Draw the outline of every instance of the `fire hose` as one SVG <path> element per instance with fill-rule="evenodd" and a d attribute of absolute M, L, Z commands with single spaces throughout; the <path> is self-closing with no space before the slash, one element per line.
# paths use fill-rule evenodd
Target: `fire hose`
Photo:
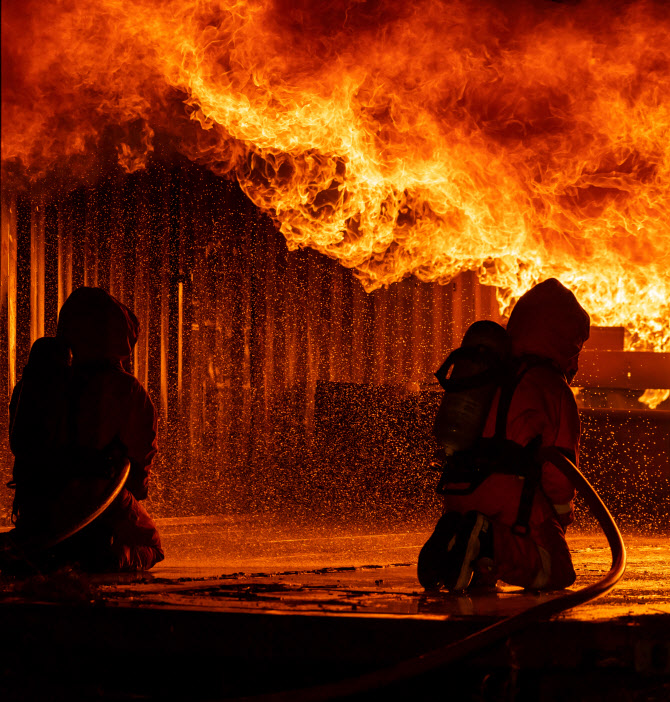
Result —
<path fill-rule="evenodd" d="M 612 564 L 608 573 L 597 582 L 565 595 L 537 604 L 519 613 L 506 618 L 464 638 L 394 665 L 358 676 L 309 688 L 297 689 L 239 699 L 257 702 L 309 702 L 313 700 L 339 699 L 380 689 L 394 683 L 415 678 L 451 664 L 512 635 L 535 621 L 556 615 L 569 609 L 595 599 L 609 592 L 623 576 L 626 565 L 626 550 L 621 534 L 609 511 L 593 487 L 574 464 L 554 447 L 540 449 L 539 458 L 542 463 L 549 462 L 556 466 L 570 481 L 584 500 L 605 533 L 612 555 Z"/>

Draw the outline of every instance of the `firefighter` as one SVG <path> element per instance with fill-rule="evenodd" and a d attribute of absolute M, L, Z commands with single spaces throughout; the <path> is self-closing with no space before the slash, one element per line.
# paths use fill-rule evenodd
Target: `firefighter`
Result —
<path fill-rule="evenodd" d="M 43 338 L 35 342 L 22 380 L 15 390 L 10 407 L 11 447 L 15 456 L 14 477 L 16 492 L 14 511 L 17 529 L 39 529 L 40 513 L 50 498 L 69 481 L 94 474 L 103 457 L 130 460 L 130 474 L 125 486 L 111 506 L 91 524 L 55 548 L 50 555 L 52 563 L 77 563 L 85 570 L 146 570 L 165 558 L 155 523 L 140 502 L 148 497 L 149 477 L 152 461 L 156 453 L 156 413 L 148 394 L 136 378 L 124 370 L 138 336 L 139 325 L 136 317 L 127 307 L 100 288 L 81 287 L 71 294 L 60 310 L 56 339 Z M 71 353 L 71 363 L 63 360 Z"/>
<path fill-rule="evenodd" d="M 492 586 L 499 580 L 511 585 L 534 589 L 560 589 L 570 586 L 576 578 L 564 532 L 574 519 L 573 504 L 575 489 L 558 469 L 547 462 L 538 469 L 536 489 L 523 489 L 530 475 L 495 468 L 468 494 L 445 494 L 443 515 L 421 552 L 419 560 L 419 581 L 428 589 L 439 587 L 456 590 L 479 585 Z M 575 463 L 578 459 L 580 428 L 578 409 L 569 384 L 577 373 L 579 352 L 589 335 L 590 318 L 572 293 L 554 278 L 537 285 L 520 298 L 513 310 L 507 326 L 517 380 L 512 384 L 508 398 L 504 400 L 504 386 L 496 394 L 487 415 L 482 436 L 486 439 L 502 434 L 501 445 L 516 447 L 520 458 L 535 455 L 540 447 L 556 447 Z M 520 520 L 520 514 L 525 511 L 525 519 Z"/>

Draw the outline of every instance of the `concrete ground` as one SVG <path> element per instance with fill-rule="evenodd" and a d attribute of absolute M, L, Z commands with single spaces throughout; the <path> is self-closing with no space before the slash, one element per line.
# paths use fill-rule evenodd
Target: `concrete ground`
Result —
<path fill-rule="evenodd" d="M 107 596 L 121 602 L 129 596 L 153 603 L 214 607 L 225 610 L 253 610 L 401 615 L 437 615 L 451 618 L 474 615 L 504 617 L 551 595 L 524 594 L 520 589 L 501 585 L 496 593 L 472 596 L 441 594 L 427 599 L 415 576 L 418 553 L 430 532 L 423 531 L 346 533 L 315 529 L 291 530 L 212 517 L 159 520 L 167 558 L 140 581 L 100 586 Z M 624 538 L 628 555 L 627 573 L 610 594 L 566 613 L 564 617 L 577 620 L 609 620 L 615 617 L 670 613 L 670 537 L 626 534 Z M 572 532 L 568 537 L 578 578 L 572 589 L 581 588 L 602 576 L 611 566 L 611 553 L 603 534 Z M 255 591 L 258 596 L 252 600 L 247 592 Z"/>
<path fill-rule="evenodd" d="M 72 572 L 2 583 L 0 611 L 11 647 L 4 659 L 9 699 L 45 698 L 40 679 L 48 679 L 50 699 L 182 699 L 209 700 L 271 694 L 270 699 L 329 699 L 320 684 L 394 666 L 479 631 L 490 624 L 564 593 L 532 593 L 505 586 L 490 594 L 426 594 L 416 581 L 416 559 L 429 531 L 396 529 L 335 531 L 322 528 L 282 528 L 279 524 L 221 517 L 159 520 L 167 559 L 149 573 L 115 576 L 85 576 Z M 616 588 L 602 598 L 526 628 L 500 643 L 467 657 L 448 674 L 458 699 L 483 701 L 527 699 L 554 702 L 561 700 L 670 700 L 670 537 L 624 534 L 628 552 L 628 570 Z M 594 582 L 609 569 L 612 556 L 602 534 L 573 532 L 569 538 L 578 578 L 573 590 Z M 26 656 L 46 661 L 43 677 L 32 679 L 29 698 L 24 696 Z M 432 699 L 433 680 L 425 676 L 406 691 L 410 699 Z M 110 671 L 125 667 L 133 660 L 132 673 L 116 678 Z M 390 699 L 388 689 L 377 697 L 369 691 L 360 699 Z M 316 696 L 301 697 L 296 689 L 317 689 Z M 272 696 L 280 690 L 294 691 L 278 697 Z"/>

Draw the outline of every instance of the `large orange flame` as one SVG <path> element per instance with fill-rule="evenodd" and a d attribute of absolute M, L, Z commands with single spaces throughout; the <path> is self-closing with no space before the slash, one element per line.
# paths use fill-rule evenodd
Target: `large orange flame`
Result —
<path fill-rule="evenodd" d="M 629 332 L 629 348 L 670 349 L 670 10 L 660 2 L 559 3 L 540 0 L 518 3 L 425 0 L 413 3 L 388 1 L 230 0 L 79 0 L 48 2 L 3 2 L 3 164 L 20 162 L 35 178 L 64 160 L 71 167 L 103 144 L 112 142 L 126 170 L 141 168 L 151 150 L 155 133 L 170 134 L 182 152 L 220 172 L 235 174 L 249 198 L 275 218 L 290 247 L 310 246 L 356 269 L 368 291 L 413 274 L 425 281 L 447 281 L 463 270 L 476 269 L 482 282 L 497 286 L 503 312 L 536 281 L 554 275 L 574 290 L 597 324 L 624 326 Z"/>

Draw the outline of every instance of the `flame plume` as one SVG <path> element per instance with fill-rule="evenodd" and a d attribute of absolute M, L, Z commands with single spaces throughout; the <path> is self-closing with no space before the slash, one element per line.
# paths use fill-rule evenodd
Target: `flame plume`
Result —
<path fill-rule="evenodd" d="M 575 292 L 597 324 L 626 327 L 631 348 L 670 350 L 670 42 L 670 10 L 662 2 L 559 3 L 539 0 L 520 3 L 423 0 L 415 3 L 347 0 L 314 3 L 307 0 L 137 0 L 64 0 L 45 2 L 3 2 L 3 165 L 11 169 L 19 162 L 34 179 L 63 162 L 72 168 L 109 142 L 127 171 L 143 168 L 157 134 L 167 134 L 188 157 L 238 179 L 247 196 L 275 219 L 291 248 L 310 246 L 354 269 L 368 291 L 412 274 L 425 281 L 447 281 L 463 270 L 477 270 L 482 283 L 496 285 L 503 313 L 534 282 L 555 275 Z"/>

